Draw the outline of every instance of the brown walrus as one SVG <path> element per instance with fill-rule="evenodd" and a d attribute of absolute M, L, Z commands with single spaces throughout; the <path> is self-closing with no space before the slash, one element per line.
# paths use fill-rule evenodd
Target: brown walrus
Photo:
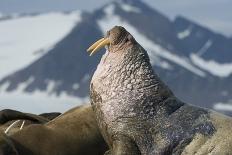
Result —
<path fill-rule="evenodd" d="M 0 111 L 0 124 L 3 124 L 9 121 L 16 120 L 20 120 L 18 119 L 25 120 L 29 120 L 40 123 L 45 123 L 49 121 L 47 118 L 42 116 L 42 117 L 38 115 L 27 113 L 20 112 L 15 110 L 7 109 L 5 109 Z M 42 115 L 44 115 L 43 113 Z"/>
<path fill-rule="evenodd" d="M 99 49 L 106 45 L 107 49 L 100 62 L 92 78 L 90 87 L 91 97 L 91 103 L 94 109 L 100 130 L 110 148 L 106 154 L 117 155 L 177 155 L 204 155 L 208 154 L 215 155 L 227 155 L 232 154 L 232 137 L 231 133 L 232 125 L 232 120 L 231 118 L 206 109 L 187 104 L 179 100 L 173 93 L 160 79 L 153 70 L 147 53 L 142 46 L 137 43 L 133 36 L 124 28 L 119 26 L 116 26 L 109 31 L 106 36 L 91 46 L 88 50 L 93 54 Z"/>
<path fill-rule="evenodd" d="M 61 114 L 56 112 L 54 113 L 46 113 L 38 115 L 27 113 L 20 112 L 15 110 L 7 109 L 5 109 L 0 111 L 0 132 L 4 132 L 9 135 L 14 133 L 20 130 L 29 125 L 34 124 L 42 124 L 46 123 Z"/>
<path fill-rule="evenodd" d="M 20 155 L 101 155 L 107 150 L 107 146 L 99 131 L 92 109 L 92 107 L 88 105 L 75 108 L 70 110 L 44 125 L 31 125 L 16 133 L 10 136 L 4 136 L 4 141 L 0 146 L 0 151 L 4 155 L 8 154 L 8 153 Z"/>

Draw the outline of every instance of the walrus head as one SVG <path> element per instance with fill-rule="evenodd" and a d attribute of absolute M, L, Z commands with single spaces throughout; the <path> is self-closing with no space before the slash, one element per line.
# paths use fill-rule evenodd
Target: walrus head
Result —
<path fill-rule="evenodd" d="M 124 48 L 124 47 L 128 47 L 131 44 L 136 42 L 132 35 L 128 32 L 127 32 L 125 28 L 120 26 L 116 26 L 109 30 L 104 38 L 100 39 L 93 44 L 93 45 L 89 47 L 87 51 L 92 53 L 89 54 L 92 55 L 103 47 L 106 46 L 109 52 L 114 52 Z"/>

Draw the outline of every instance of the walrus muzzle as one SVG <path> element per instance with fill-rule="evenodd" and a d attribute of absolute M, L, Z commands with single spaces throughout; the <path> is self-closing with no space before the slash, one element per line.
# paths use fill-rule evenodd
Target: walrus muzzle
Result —
<path fill-rule="evenodd" d="M 90 54 L 90 56 L 97 52 L 99 50 L 103 47 L 110 44 L 110 40 L 107 38 L 103 38 L 97 41 L 87 49 L 88 52 L 92 52 Z"/>

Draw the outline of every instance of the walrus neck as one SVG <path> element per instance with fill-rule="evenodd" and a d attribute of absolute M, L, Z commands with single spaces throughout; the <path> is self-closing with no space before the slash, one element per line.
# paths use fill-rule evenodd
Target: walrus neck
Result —
<path fill-rule="evenodd" d="M 168 97 L 172 95 L 172 92 L 166 86 L 158 77 L 154 72 L 150 63 L 150 61 L 146 51 L 138 44 L 136 44 L 123 51 L 118 51 L 114 53 L 110 52 L 106 52 L 98 66 L 96 70 L 92 79 L 92 83 L 94 88 L 97 93 L 101 94 L 102 101 L 108 103 L 114 100 L 117 102 L 123 101 L 121 104 L 135 104 L 140 103 L 145 98 L 149 98 L 154 101 L 158 104 L 160 103 Z"/>

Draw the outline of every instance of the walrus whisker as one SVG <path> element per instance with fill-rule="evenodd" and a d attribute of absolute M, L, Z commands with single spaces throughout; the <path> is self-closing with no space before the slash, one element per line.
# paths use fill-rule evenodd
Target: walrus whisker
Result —
<path fill-rule="evenodd" d="M 19 120 L 18 120 L 14 122 L 3 132 L 6 134 L 10 131 L 9 130 L 19 122 L 21 121 Z"/>

